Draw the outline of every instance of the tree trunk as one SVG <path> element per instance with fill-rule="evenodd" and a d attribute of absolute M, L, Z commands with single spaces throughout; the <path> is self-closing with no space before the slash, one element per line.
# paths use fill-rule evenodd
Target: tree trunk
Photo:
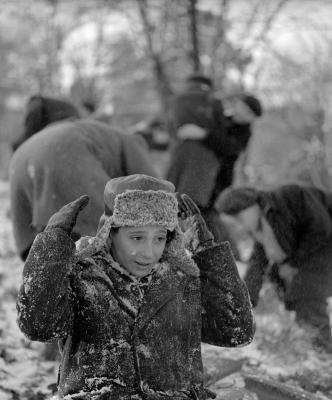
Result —
<path fill-rule="evenodd" d="M 200 71 L 201 67 L 200 63 L 199 46 L 198 34 L 197 13 L 197 7 L 196 9 L 197 0 L 189 0 L 189 4 L 188 11 L 189 15 L 190 33 L 192 48 L 190 54 L 190 58 L 192 62 L 194 72 L 195 71 L 196 72 Z"/>

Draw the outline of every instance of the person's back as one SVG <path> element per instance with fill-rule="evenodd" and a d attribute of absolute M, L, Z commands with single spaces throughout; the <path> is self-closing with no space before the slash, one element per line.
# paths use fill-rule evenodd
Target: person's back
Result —
<path fill-rule="evenodd" d="M 33 240 L 37 233 L 43 230 L 50 216 L 57 209 L 83 193 L 88 193 L 91 200 L 87 212 L 83 213 L 80 222 L 77 226 L 76 236 L 87 235 L 94 235 L 100 213 L 103 208 L 103 189 L 107 181 L 112 177 L 135 173 L 144 173 L 155 176 L 157 175 L 147 150 L 137 139 L 118 131 L 106 124 L 92 120 L 78 120 L 76 121 L 64 121 L 53 124 L 34 135 L 19 147 L 12 158 L 10 166 L 10 189 L 12 220 L 17 248 L 21 258 L 25 258 Z"/>

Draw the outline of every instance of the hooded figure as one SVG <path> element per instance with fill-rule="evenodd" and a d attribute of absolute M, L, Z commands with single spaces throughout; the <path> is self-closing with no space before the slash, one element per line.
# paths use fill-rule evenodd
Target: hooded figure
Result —
<path fill-rule="evenodd" d="M 314 344 L 328 351 L 332 351 L 332 340 L 327 307 L 327 298 L 332 296 L 332 194 L 313 187 L 306 187 L 295 184 L 288 184 L 269 191 L 261 191 L 251 188 L 239 188 L 227 189 L 222 193 L 217 201 L 218 210 L 236 219 L 256 239 L 245 280 L 248 287 L 253 305 L 257 305 L 264 277 L 267 276 L 276 283 L 284 301 L 287 309 L 295 311 L 297 321 L 313 326 L 315 335 Z"/>
<path fill-rule="evenodd" d="M 84 235 L 95 235 L 99 219 L 104 209 L 103 198 L 103 193 L 106 182 L 111 178 L 136 173 L 141 173 L 157 176 L 148 152 L 147 148 L 142 139 L 125 134 L 101 122 L 87 119 L 72 121 L 61 121 L 48 126 L 34 135 L 20 146 L 12 158 L 9 169 L 11 212 L 15 242 L 20 257 L 24 260 L 36 235 L 44 229 L 49 219 L 59 208 L 83 194 L 88 194 L 90 198 L 89 205 L 83 213 L 73 233 L 73 238 L 77 239 Z"/>
<path fill-rule="evenodd" d="M 110 180 L 105 187 L 105 207 L 96 237 L 83 237 L 76 245 L 69 236 L 80 211 L 89 199 L 86 195 L 65 206 L 51 218 L 44 232 L 37 235 L 24 267 L 23 280 L 17 302 L 19 327 L 31 340 L 46 341 L 59 340 L 62 355 L 59 379 L 59 396 L 68 399 L 176 399 L 206 399 L 214 395 L 203 386 L 201 340 L 215 345 L 233 347 L 246 344 L 252 340 L 254 327 L 248 292 L 238 273 L 228 243 L 215 244 L 197 207 L 188 196 L 176 197 L 173 185 L 169 182 L 144 175 L 133 175 Z M 178 224 L 178 215 L 192 219 L 191 254 L 185 249 L 183 235 Z"/>

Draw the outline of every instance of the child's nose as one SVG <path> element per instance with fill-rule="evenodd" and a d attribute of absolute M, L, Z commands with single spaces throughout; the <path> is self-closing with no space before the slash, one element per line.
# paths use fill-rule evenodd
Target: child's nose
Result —
<path fill-rule="evenodd" d="M 148 242 L 144 247 L 143 251 L 143 255 L 147 258 L 152 258 L 154 253 L 153 248 L 153 243 Z"/>

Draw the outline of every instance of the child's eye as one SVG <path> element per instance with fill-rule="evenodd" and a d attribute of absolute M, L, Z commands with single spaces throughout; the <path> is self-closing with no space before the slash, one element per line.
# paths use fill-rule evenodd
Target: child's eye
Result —
<path fill-rule="evenodd" d="M 166 241 L 166 237 L 164 236 L 160 236 L 160 238 L 159 236 L 157 240 L 160 242 L 162 242 Z"/>
<path fill-rule="evenodd" d="M 131 239 L 135 241 L 138 241 L 142 239 L 142 236 L 132 236 Z"/>

